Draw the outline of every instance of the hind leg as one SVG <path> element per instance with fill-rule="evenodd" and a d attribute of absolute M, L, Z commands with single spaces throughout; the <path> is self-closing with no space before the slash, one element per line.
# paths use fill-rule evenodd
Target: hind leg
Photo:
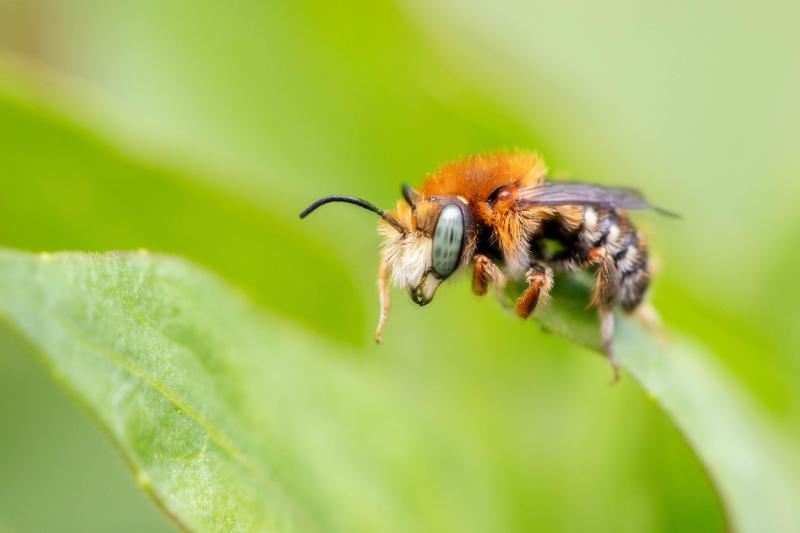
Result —
<path fill-rule="evenodd" d="M 619 273 L 614 261 L 605 248 L 594 248 L 588 254 L 589 261 L 596 266 L 596 277 L 591 300 L 589 305 L 597 305 L 600 324 L 602 348 L 613 370 L 612 384 L 619 380 L 619 364 L 615 356 L 613 346 L 615 318 L 613 309 L 617 299 L 619 287 Z"/>
<path fill-rule="evenodd" d="M 613 348 L 613 343 L 615 319 L 613 309 L 608 307 L 600 307 L 598 313 L 600 325 L 602 344 L 603 350 L 612 368 L 612 384 L 618 382 L 620 377 L 619 364 Z"/>

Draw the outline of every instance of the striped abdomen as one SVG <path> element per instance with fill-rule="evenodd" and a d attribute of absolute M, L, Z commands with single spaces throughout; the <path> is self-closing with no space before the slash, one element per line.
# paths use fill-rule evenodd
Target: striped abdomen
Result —
<path fill-rule="evenodd" d="M 624 211 L 620 210 L 586 206 L 583 210 L 583 218 L 581 223 L 575 230 L 568 230 L 561 224 L 545 233 L 544 237 L 555 237 L 565 246 L 565 250 L 553 257 L 554 267 L 569 270 L 578 270 L 592 265 L 596 266 L 598 277 L 594 295 L 594 303 L 606 307 L 619 303 L 625 311 L 631 311 L 640 304 L 649 285 L 650 277 L 647 245 L 641 233 L 637 231 Z"/>

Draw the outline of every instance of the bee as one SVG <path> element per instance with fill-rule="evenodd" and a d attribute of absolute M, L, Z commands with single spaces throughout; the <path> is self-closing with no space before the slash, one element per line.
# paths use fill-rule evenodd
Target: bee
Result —
<path fill-rule="evenodd" d="M 594 271 L 595 279 L 589 304 L 597 307 L 603 348 L 617 379 L 618 364 L 613 351 L 614 309 L 618 307 L 631 314 L 641 306 L 651 278 L 646 238 L 632 224 L 627 209 L 652 209 L 671 216 L 675 214 L 650 204 L 634 189 L 602 186 L 579 182 L 548 179 L 545 162 L 535 153 L 519 151 L 472 155 L 447 164 L 427 176 L 418 189 L 402 184 L 402 197 L 393 210 L 385 211 L 360 198 L 336 195 L 319 198 L 299 214 L 302 219 L 324 204 L 335 202 L 351 203 L 379 215 L 378 231 L 382 238 L 378 276 L 380 311 L 375 337 L 378 343 L 390 309 L 389 281 L 406 289 L 412 300 L 422 306 L 431 302 L 440 284 L 460 268 L 472 270 L 471 283 L 474 294 L 484 295 L 490 287 L 502 290 L 509 279 L 526 281 L 526 287 L 514 303 L 515 313 L 525 319 L 547 301 L 554 282 L 553 271 L 571 272 L 586 269 Z M 560 250 L 553 250 L 552 242 L 558 243 Z"/>

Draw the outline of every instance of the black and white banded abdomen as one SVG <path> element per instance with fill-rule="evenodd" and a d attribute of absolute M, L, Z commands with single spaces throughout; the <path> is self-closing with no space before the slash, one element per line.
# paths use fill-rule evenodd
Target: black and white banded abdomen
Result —
<path fill-rule="evenodd" d="M 627 213 L 622 210 L 588 206 L 583 208 L 582 221 L 575 230 L 568 231 L 562 224 L 558 230 L 558 239 L 566 248 L 553 258 L 554 267 L 566 270 L 577 270 L 593 266 L 597 268 L 597 284 L 595 292 L 595 303 L 607 307 L 618 304 L 627 312 L 633 311 L 642 301 L 650 282 L 650 276 L 647 245 L 643 236 L 633 225 Z M 553 237 L 552 232 L 545 237 Z"/>

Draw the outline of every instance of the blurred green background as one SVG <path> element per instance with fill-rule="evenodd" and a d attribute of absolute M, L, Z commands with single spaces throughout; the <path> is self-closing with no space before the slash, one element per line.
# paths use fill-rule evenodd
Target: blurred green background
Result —
<path fill-rule="evenodd" d="M 683 213 L 681 222 L 643 215 L 638 220 L 648 233 L 659 269 L 651 296 L 668 324 L 705 344 L 744 383 L 789 439 L 800 443 L 800 328 L 800 292 L 792 276 L 800 270 L 800 105 L 800 38 L 795 27 L 800 8 L 789 2 L 577 3 L 500 1 L 251 2 L 0 0 L 0 245 L 31 250 L 101 250 L 143 248 L 183 255 L 218 272 L 262 305 L 379 365 L 385 374 L 431 404 L 485 479 L 492 479 L 490 508 L 508 531 L 717 531 L 724 528 L 723 512 L 708 478 L 676 429 L 630 379 L 608 388 L 608 368 L 600 358 L 509 316 L 492 301 L 473 298 L 463 278 L 440 290 L 435 304 L 420 310 L 398 291 L 383 345 L 375 347 L 370 339 L 377 312 L 375 281 L 378 240 L 371 217 L 354 209 L 332 209 L 300 224 L 295 215 L 309 200 L 327 193 L 357 194 L 387 207 L 398 198 L 400 181 L 414 182 L 448 159 L 482 150 L 517 146 L 540 150 L 555 174 L 638 187 L 655 202 Z M 172 527 L 134 486 L 120 459 L 87 417 L 57 388 L 11 334 L 0 335 L 0 531 L 170 531 Z"/>

